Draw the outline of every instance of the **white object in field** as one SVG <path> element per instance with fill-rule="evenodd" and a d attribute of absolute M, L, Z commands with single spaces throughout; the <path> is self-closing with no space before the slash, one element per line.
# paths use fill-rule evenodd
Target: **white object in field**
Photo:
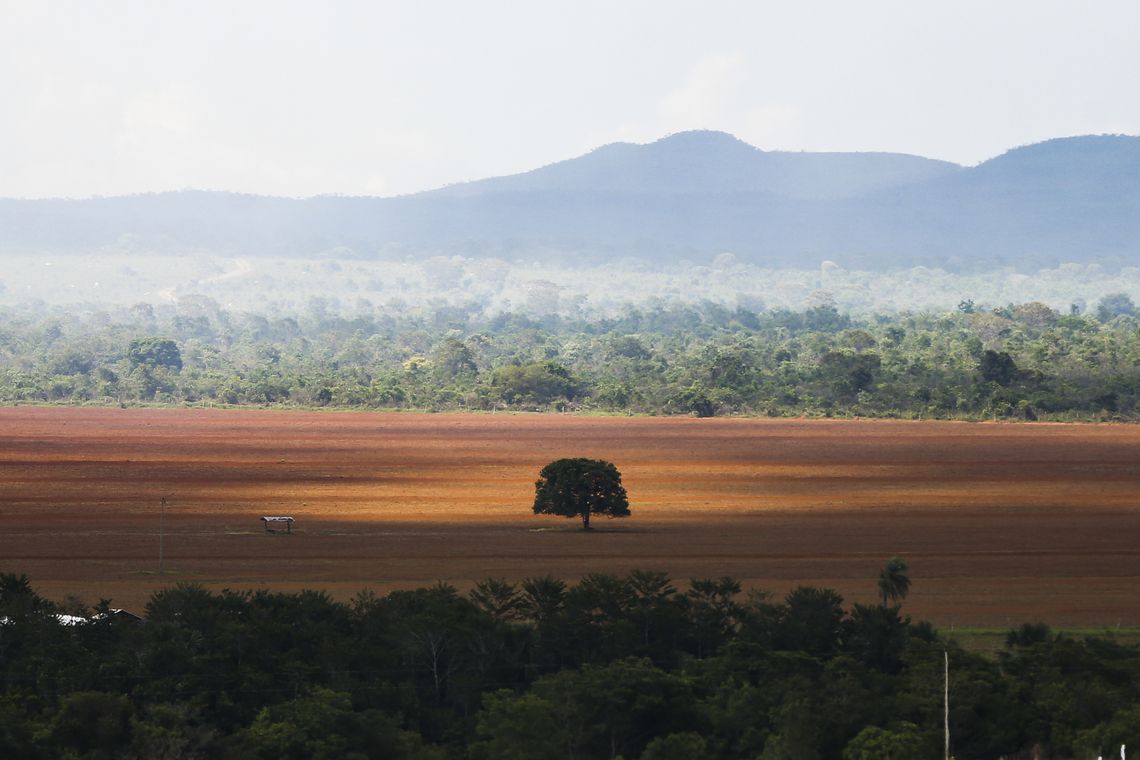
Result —
<path fill-rule="evenodd" d="M 262 516 L 260 519 L 264 524 L 266 532 L 276 532 L 276 527 L 271 527 L 271 525 L 276 526 L 283 524 L 286 528 L 286 533 L 291 533 L 291 527 L 295 520 L 292 516 Z"/>

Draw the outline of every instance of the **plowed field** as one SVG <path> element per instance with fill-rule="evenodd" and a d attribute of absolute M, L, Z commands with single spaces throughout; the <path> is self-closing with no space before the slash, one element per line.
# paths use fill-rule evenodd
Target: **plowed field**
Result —
<path fill-rule="evenodd" d="M 215 588 L 325 588 L 337 596 L 448 581 L 462 588 L 489 575 L 515 579 L 549 572 L 570 579 L 592 571 L 666 570 L 676 578 L 733 575 L 749 586 L 780 592 L 800 583 L 835 587 L 851 601 L 871 601 L 878 569 L 894 553 L 909 560 L 913 584 L 906 611 L 942 625 L 1002 625 L 1040 619 L 1056 624 L 1140 625 L 1140 427 L 1112 425 L 1000 424 L 906 422 L 280 412 L 261 410 L 144 410 L 17 407 L 0 409 L 0 571 L 28 574 L 39 591 L 54 600 L 73 592 L 89 603 L 108 596 L 116 605 L 141 610 L 152 589 L 190 580 Z M 632 516 L 583 533 L 577 522 L 529 513 L 539 467 L 564 455 L 603 458 L 618 464 L 630 496 Z M 280 513 L 297 518 L 293 534 L 266 534 L 257 518 Z M 159 574 L 160 533 L 165 573 Z"/>

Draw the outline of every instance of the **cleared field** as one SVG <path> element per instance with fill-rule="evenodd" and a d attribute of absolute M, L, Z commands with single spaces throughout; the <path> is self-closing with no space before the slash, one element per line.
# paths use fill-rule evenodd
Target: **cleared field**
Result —
<path fill-rule="evenodd" d="M 904 609 L 941 625 L 1004 625 L 1040 619 L 1059 625 L 1140 625 L 1140 426 L 580 417 L 544 415 L 435 415 L 160 409 L 0 408 L 0 571 L 29 573 L 40 592 L 56 600 L 71 592 L 91 603 L 108 596 L 118 605 L 140 610 L 152 590 L 184 580 L 219 588 L 325 588 L 339 596 L 447 581 L 463 587 L 483 577 L 552 574 L 572 578 L 588 572 L 662 568 L 678 578 L 727 575 L 778 593 L 801 583 L 836 587 L 851 601 L 872 600 L 877 572 L 886 558 L 897 553 L 911 562 L 913 587 Z M 529 514 L 539 467 L 562 455 L 608 458 L 622 471 L 634 515 L 584 534 L 573 521 Z M 289 514 L 298 519 L 293 535 L 264 534 L 257 517 L 265 514 Z M 160 500 L 165 496 L 164 575 L 158 575 Z"/>

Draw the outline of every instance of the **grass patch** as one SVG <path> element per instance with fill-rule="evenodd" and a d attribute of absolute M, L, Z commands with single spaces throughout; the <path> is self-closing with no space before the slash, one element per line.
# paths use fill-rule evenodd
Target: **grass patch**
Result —
<path fill-rule="evenodd" d="M 939 632 L 943 637 L 956 643 L 967 651 L 994 657 L 1005 648 L 1006 637 L 1013 628 L 1006 626 L 1001 627 L 957 627 L 953 629 L 940 628 Z M 1136 646 L 1140 645 L 1140 626 L 1075 626 L 1071 627 L 1049 626 L 1053 635 L 1060 634 L 1073 638 L 1103 638 L 1112 640 L 1125 645 Z"/>
<path fill-rule="evenodd" d="M 161 576 L 159 577 L 194 575 L 198 571 L 187 571 L 174 568 L 167 568 L 161 571 L 156 569 L 146 570 L 137 570 L 128 572 L 130 575 L 143 576 Z"/>

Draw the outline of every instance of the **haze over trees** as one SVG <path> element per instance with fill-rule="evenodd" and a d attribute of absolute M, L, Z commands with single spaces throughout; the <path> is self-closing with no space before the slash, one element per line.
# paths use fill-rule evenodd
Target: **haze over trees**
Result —
<path fill-rule="evenodd" d="M 1140 360 L 1140 333 L 1134 315 L 1104 313 L 1105 322 L 1074 307 L 1063 313 L 1035 301 L 989 309 L 964 298 L 956 311 L 854 317 L 825 302 L 803 310 L 729 308 L 710 302 L 694 305 L 660 303 L 592 320 L 502 312 L 488 318 L 479 308 L 408 308 L 344 317 L 319 300 L 298 316 L 229 310 L 201 296 L 171 307 L 89 308 L 82 311 L 31 305 L 0 309 L 0 403 L 275 405 L 369 409 L 565 411 L 648 414 L 879 417 L 1048 420 L 1135 419 L 1140 403 L 1135 367 Z"/>

